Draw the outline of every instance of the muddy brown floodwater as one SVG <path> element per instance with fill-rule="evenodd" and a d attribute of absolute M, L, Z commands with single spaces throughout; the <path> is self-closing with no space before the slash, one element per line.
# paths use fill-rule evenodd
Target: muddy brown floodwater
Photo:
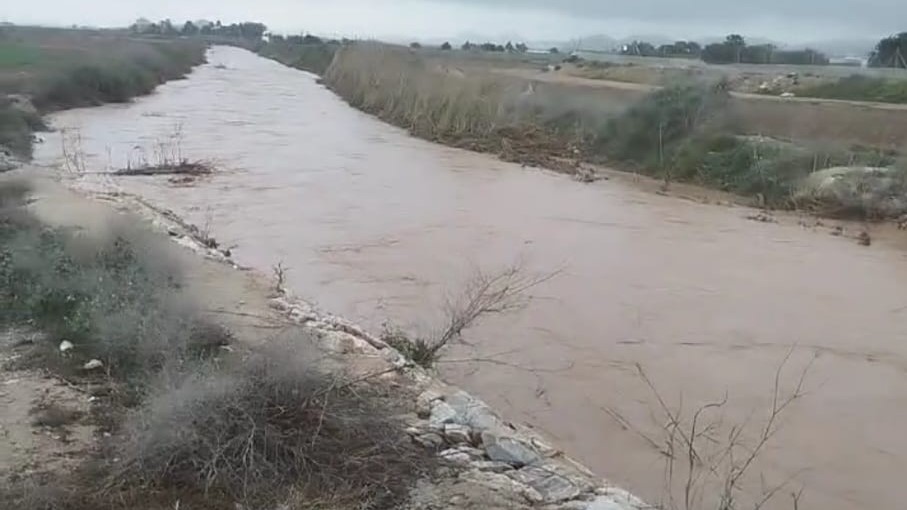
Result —
<path fill-rule="evenodd" d="M 787 352 L 795 346 L 781 381 L 788 389 L 813 356 L 817 357 L 806 379 L 807 394 L 784 415 L 781 428 L 757 466 L 770 484 L 793 478 L 792 488 L 806 487 L 800 507 L 825 510 L 903 508 L 907 493 L 907 258 L 901 250 L 878 241 L 870 249 L 821 229 L 746 221 L 747 211 L 650 194 L 614 180 L 583 185 L 562 176 L 424 142 L 348 107 L 311 76 L 235 48 L 215 47 L 206 66 L 132 104 L 68 111 L 52 117 L 54 127 L 69 128 L 70 155 L 78 144 L 92 173 L 123 165 L 144 149 L 149 156 L 180 127 L 180 148 L 187 157 L 213 159 L 219 172 L 190 186 L 176 186 L 163 177 L 115 178 L 98 173 L 70 179 L 74 186 L 134 192 L 210 230 L 243 263 L 267 272 L 280 261 L 287 267 L 291 289 L 327 309 L 377 329 L 386 318 L 418 332 L 436 325 L 443 296 L 459 287 L 475 267 L 492 269 L 520 261 L 529 271 L 561 273 L 533 291 L 532 304 L 517 314 L 489 318 L 466 335 L 470 344 L 451 351 L 441 369 L 448 378 L 492 403 L 513 421 L 532 424 L 605 477 L 657 503 L 664 485 L 663 458 L 640 434 L 658 436 L 653 395 L 636 373 L 640 364 L 668 402 L 689 408 L 727 395 L 726 420 L 760 425 L 770 401 L 774 372 Z M 38 151 L 39 162 L 61 162 L 60 135 L 51 135 Z M 791 508 L 788 489 L 772 508 Z M 634 425 L 627 430 L 615 421 L 615 411 Z"/>

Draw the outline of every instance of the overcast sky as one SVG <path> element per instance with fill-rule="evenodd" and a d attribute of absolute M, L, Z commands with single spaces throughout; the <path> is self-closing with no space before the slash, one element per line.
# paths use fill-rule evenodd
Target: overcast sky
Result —
<path fill-rule="evenodd" d="M 17 23 L 123 26 L 140 16 L 152 19 L 170 18 L 176 21 L 187 19 L 257 20 L 280 32 L 295 33 L 303 30 L 322 34 L 399 39 L 414 38 L 456 38 L 468 35 L 508 38 L 519 36 L 532 40 L 572 39 L 586 35 L 606 34 L 617 38 L 642 34 L 660 34 L 673 38 L 713 36 L 734 32 L 794 43 L 820 39 L 875 37 L 907 29 L 907 19 L 903 16 L 904 0 L 579 0 L 24 0 L 5 0 L 0 16 Z"/>

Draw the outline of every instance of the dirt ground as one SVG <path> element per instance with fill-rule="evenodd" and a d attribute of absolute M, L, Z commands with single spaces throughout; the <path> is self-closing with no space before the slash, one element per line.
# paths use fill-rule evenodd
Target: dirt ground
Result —
<path fill-rule="evenodd" d="M 871 146 L 898 150 L 907 146 L 907 105 L 852 101 L 773 96 L 739 92 L 732 92 L 732 113 L 744 132 L 783 139 L 824 144 L 837 144 Z M 530 80 L 596 90 L 608 101 L 629 104 L 657 88 L 654 84 L 586 78 L 572 75 L 568 72 L 545 72 L 528 69 L 496 69 L 495 72 Z"/>
<path fill-rule="evenodd" d="M 35 371 L 19 370 L 2 370 L 0 374 L 0 405 L 3 409 L 0 419 L 0 479 L 12 476 L 26 477 L 39 473 L 68 470 L 78 463 L 81 456 L 87 454 L 92 447 L 95 430 L 89 419 L 91 403 L 89 395 L 66 382 Z M 0 333 L 0 366 L 13 363 L 37 333 L 26 330 L 7 330 Z"/>

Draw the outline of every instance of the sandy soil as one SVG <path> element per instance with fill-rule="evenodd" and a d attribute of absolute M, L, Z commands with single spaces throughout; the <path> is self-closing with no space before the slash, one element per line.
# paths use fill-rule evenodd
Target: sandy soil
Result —
<path fill-rule="evenodd" d="M 97 429 L 92 418 L 92 388 L 77 385 L 39 371 L 14 369 L 16 359 L 24 354 L 38 333 L 11 329 L 0 334 L 0 420 L 0 480 L 11 475 L 22 476 L 69 471 L 96 446 Z M 239 270 L 222 262 L 201 256 L 166 240 L 166 234 L 161 236 L 161 247 L 183 270 L 188 292 L 212 319 L 232 332 L 241 345 L 252 346 L 259 345 L 290 326 L 278 311 L 269 306 L 269 299 L 274 293 L 269 281 L 253 271 Z M 30 208 L 43 221 L 50 225 L 75 228 L 84 235 L 101 238 L 109 233 L 111 224 L 136 223 L 137 227 L 160 231 L 161 227 L 138 215 L 141 205 L 122 198 L 99 197 L 94 201 L 73 192 L 50 180 L 38 179 Z"/>
<path fill-rule="evenodd" d="M 3 409 L 0 419 L 0 480 L 13 475 L 23 477 L 47 472 L 68 470 L 76 464 L 83 455 L 89 452 L 93 445 L 94 428 L 89 420 L 91 396 L 63 381 L 35 371 L 7 369 L 0 371 L 0 405 Z M 7 330 L 0 333 L 0 366 L 12 364 L 37 334 L 26 330 Z"/>

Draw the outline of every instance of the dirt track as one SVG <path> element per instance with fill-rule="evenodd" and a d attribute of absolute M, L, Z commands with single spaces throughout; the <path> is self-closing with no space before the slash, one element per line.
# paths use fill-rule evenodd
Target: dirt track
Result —
<path fill-rule="evenodd" d="M 733 114 L 748 133 L 825 144 L 862 145 L 898 149 L 907 145 L 907 105 L 826 99 L 802 98 L 792 98 L 736 92 L 731 92 Z M 495 72 L 540 82 L 599 90 L 610 99 L 629 102 L 659 88 L 654 85 L 584 78 L 556 72 L 542 72 L 526 69 L 500 69 Z"/>

